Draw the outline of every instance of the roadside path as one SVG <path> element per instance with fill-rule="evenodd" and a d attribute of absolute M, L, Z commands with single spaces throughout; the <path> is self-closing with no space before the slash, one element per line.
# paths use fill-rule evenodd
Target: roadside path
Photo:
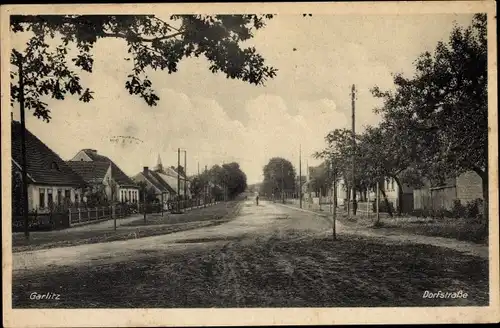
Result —
<path fill-rule="evenodd" d="M 367 237 L 383 238 L 394 242 L 431 245 L 438 247 L 442 247 L 455 250 L 466 254 L 488 259 L 489 255 L 488 246 L 475 243 L 448 238 L 419 235 L 414 234 L 394 233 L 367 228 L 360 227 L 356 228 L 350 227 L 343 224 L 337 220 L 336 225 L 337 232 L 346 234 L 357 235 Z M 301 209 L 292 205 L 276 203 L 277 205 L 297 211 L 308 212 L 329 221 L 331 225 L 333 220 L 330 213 L 320 213 L 305 209 Z"/>

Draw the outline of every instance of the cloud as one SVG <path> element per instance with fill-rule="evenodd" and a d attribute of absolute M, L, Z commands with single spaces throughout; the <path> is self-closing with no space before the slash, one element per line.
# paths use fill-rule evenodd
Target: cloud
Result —
<path fill-rule="evenodd" d="M 362 131 L 364 125 L 376 125 L 380 119 L 372 110 L 381 103 L 368 92 L 375 84 L 386 90 L 392 87 L 391 72 L 412 73 L 412 61 L 423 51 L 432 50 L 437 41 L 447 38 L 455 19 L 461 24 L 470 23 L 470 15 L 353 16 L 317 15 L 311 18 L 281 15 L 270 21 L 267 27 L 259 31 L 251 42 L 263 56 L 268 64 L 279 68 L 277 77 L 258 87 L 241 81 L 226 79 L 223 74 L 211 74 L 205 58 L 194 58 L 181 61 L 178 73 L 147 72 L 161 99 L 157 107 L 148 107 L 142 99 L 128 94 L 124 87 L 132 62 L 123 60 L 127 53 L 124 40 L 107 39 L 96 43 L 94 50 L 94 74 L 82 74 L 82 82 L 95 91 L 95 99 L 89 103 L 81 103 L 71 96 L 64 101 L 48 100 L 54 118 L 48 125 L 28 114 L 27 127 L 65 159 L 71 158 L 81 148 L 93 148 L 114 159 L 126 173 L 135 174 L 145 166 L 153 166 L 159 153 L 165 165 L 176 165 L 178 147 L 187 149 L 188 172 L 195 173 L 199 162 L 201 168 L 230 161 L 238 161 L 252 183 L 260 179 L 263 167 L 272 156 L 286 157 L 298 167 L 298 151 L 301 144 L 304 163 L 317 164 L 309 155 L 325 146 L 324 137 L 333 128 L 351 128 L 351 85 L 355 83 L 358 90 L 356 102 L 356 131 Z M 17 35 L 14 43 L 18 46 L 27 40 Z"/>

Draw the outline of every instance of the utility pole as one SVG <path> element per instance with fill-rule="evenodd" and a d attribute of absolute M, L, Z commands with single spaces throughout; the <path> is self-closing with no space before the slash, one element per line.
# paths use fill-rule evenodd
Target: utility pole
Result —
<path fill-rule="evenodd" d="M 222 164 L 223 172 L 223 197 L 225 203 L 227 200 L 227 176 L 224 169 L 225 162 L 223 160 Z M 227 204 L 226 205 L 227 207 Z"/>
<path fill-rule="evenodd" d="M 22 208 L 24 220 L 24 234 L 27 240 L 29 237 L 29 227 L 28 204 L 28 188 L 27 165 L 26 140 L 25 111 L 24 82 L 23 58 L 21 54 L 17 54 L 17 61 L 19 77 L 19 102 L 20 108 L 21 130 L 21 144 L 22 166 L 22 196 L 23 200 L 22 204 Z"/>
<path fill-rule="evenodd" d="M 111 202 L 110 214 L 111 216 L 114 220 L 114 230 L 118 229 L 117 228 L 117 223 L 116 216 L 113 215 L 114 194 L 114 182 L 112 176 L 112 166 L 110 161 L 110 175 L 108 179 L 108 184 L 110 188 Z"/>
<path fill-rule="evenodd" d="M 282 161 L 281 164 L 281 187 L 282 201 L 283 205 L 285 203 L 284 186 L 284 161 Z"/>
<path fill-rule="evenodd" d="M 337 189 L 337 180 L 335 168 L 333 168 L 333 199 L 334 197 L 333 204 L 333 214 L 332 219 L 333 217 L 332 223 L 332 227 L 333 239 L 335 242 L 336 238 L 336 213 L 337 209 L 336 209 Z"/>
<path fill-rule="evenodd" d="M 301 145 L 299 145 L 299 200 L 300 208 L 302 208 L 302 185 L 301 180 L 302 176 L 301 165 Z"/>
<path fill-rule="evenodd" d="M 205 165 L 205 173 L 207 180 L 204 185 L 204 207 L 206 207 L 207 198 L 208 188 L 209 183 L 207 173 L 207 165 Z"/>
<path fill-rule="evenodd" d="M 186 202 L 187 198 L 187 152 L 188 151 L 184 150 L 184 202 Z"/>
<path fill-rule="evenodd" d="M 356 91 L 354 83 L 352 86 L 351 98 L 352 96 L 352 151 L 353 149 L 352 158 L 352 177 L 353 209 L 353 216 L 356 216 L 357 207 L 356 198 L 355 177 L 355 157 L 356 151 L 355 130 L 355 103 Z"/>
<path fill-rule="evenodd" d="M 377 179 L 376 188 L 376 222 L 378 225 L 380 218 L 379 209 L 380 195 L 379 182 Z"/>
<path fill-rule="evenodd" d="M 147 217 L 146 212 L 147 212 L 146 205 L 146 193 L 147 185 L 143 185 L 143 211 L 144 219 L 144 223 L 146 223 L 146 215 Z"/>
<path fill-rule="evenodd" d="M 178 172 L 177 173 L 177 211 L 180 212 L 180 176 L 179 172 Z M 178 148 L 178 160 L 177 171 L 178 171 L 179 171 L 180 165 L 180 148 Z"/>

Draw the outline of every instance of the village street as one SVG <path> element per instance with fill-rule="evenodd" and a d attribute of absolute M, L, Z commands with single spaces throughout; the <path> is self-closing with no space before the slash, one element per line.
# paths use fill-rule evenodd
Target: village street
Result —
<path fill-rule="evenodd" d="M 235 216 L 231 221 L 218 225 L 151 237 L 25 252 L 13 253 L 13 305 L 17 307 L 202 307 L 265 306 L 361 306 L 394 304 L 395 298 L 401 306 L 420 305 L 485 304 L 488 299 L 488 263 L 479 249 L 475 257 L 456 250 L 464 250 L 467 244 L 456 242 L 433 247 L 431 239 L 401 238 L 358 232 L 337 223 L 338 241 L 331 241 L 331 220 L 316 214 L 265 201 L 256 206 L 253 200 L 238 203 Z M 452 292 L 462 290 L 470 296 L 464 299 L 426 299 L 421 296 L 426 290 L 442 289 Z M 31 293 L 60 293 L 60 300 L 30 300 Z"/>

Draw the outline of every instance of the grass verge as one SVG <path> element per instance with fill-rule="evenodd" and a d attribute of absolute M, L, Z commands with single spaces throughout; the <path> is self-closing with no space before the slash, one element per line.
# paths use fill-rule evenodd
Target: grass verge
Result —
<path fill-rule="evenodd" d="M 410 217 L 389 217 L 387 213 L 381 213 L 380 223 L 375 223 L 376 218 L 374 213 L 370 213 L 369 216 L 365 212 L 361 212 L 355 217 L 348 217 L 346 212 L 340 209 L 337 215 L 337 219 L 347 227 L 359 229 L 370 229 L 374 228 L 381 232 L 396 233 L 448 238 L 463 241 L 468 241 L 480 244 L 488 244 L 488 225 L 477 222 L 472 222 L 466 219 L 442 218 L 437 219 Z M 326 215 L 332 215 L 329 211 L 329 206 L 323 206 L 323 211 L 316 209 L 310 210 L 316 213 Z M 297 205 L 287 204 L 293 206 Z"/>
<path fill-rule="evenodd" d="M 32 233 L 29 240 L 26 240 L 23 235 L 17 234 L 13 236 L 13 252 L 31 251 L 45 249 L 60 247 L 64 247 L 132 239 L 154 236 L 222 224 L 232 219 L 234 211 L 236 211 L 239 206 L 237 202 L 229 202 L 215 205 L 205 209 L 197 209 L 180 215 L 149 216 L 145 224 L 142 218 L 129 224 L 118 227 L 116 231 L 112 228 L 81 230 L 70 231 L 71 229 L 59 231 L 40 232 Z"/>

